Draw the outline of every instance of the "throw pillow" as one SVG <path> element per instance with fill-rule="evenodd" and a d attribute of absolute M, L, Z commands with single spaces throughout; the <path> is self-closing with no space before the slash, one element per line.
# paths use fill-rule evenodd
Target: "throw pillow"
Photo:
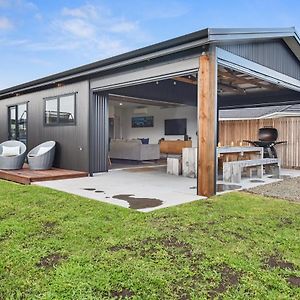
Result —
<path fill-rule="evenodd" d="M 52 147 L 40 147 L 38 150 L 37 154 L 35 155 L 38 156 L 42 155 L 48 152 L 51 148 Z"/>
<path fill-rule="evenodd" d="M 17 146 L 12 147 L 2 146 L 2 156 L 6 157 L 10 157 L 17 156 L 20 154 L 20 148 L 21 147 Z"/>

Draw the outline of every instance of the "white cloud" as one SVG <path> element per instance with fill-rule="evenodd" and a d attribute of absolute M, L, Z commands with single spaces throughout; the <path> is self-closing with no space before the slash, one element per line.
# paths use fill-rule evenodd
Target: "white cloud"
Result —
<path fill-rule="evenodd" d="M 22 10 L 36 10 L 38 9 L 37 5 L 32 2 L 24 0 L 0 0 L 0 7 L 6 8 L 13 7 Z"/>
<path fill-rule="evenodd" d="M 118 22 L 114 23 L 116 24 L 111 24 L 110 30 L 111 32 L 122 33 L 129 33 L 135 31 L 138 27 L 136 22 L 125 21 L 122 21 Z"/>
<path fill-rule="evenodd" d="M 95 29 L 93 25 L 92 24 L 81 19 L 74 19 L 76 18 L 72 19 L 66 20 L 60 23 L 59 25 L 63 31 L 70 34 L 76 36 L 74 37 L 89 38 L 93 38 L 95 35 Z"/>
<path fill-rule="evenodd" d="M 110 37 L 111 36 L 103 36 L 97 41 L 95 41 L 96 48 L 98 52 L 95 56 L 95 59 L 104 58 L 102 57 L 107 57 L 123 53 L 128 51 L 131 49 L 122 40 Z"/>
<path fill-rule="evenodd" d="M 66 51 L 75 50 L 79 48 L 80 43 L 69 41 L 68 42 L 58 39 L 54 40 L 50 39 L 45 41 L 39 42 L 35 42 L 29 41 L 24 47 L 32 51 L 37 51 L 41 52 L 50 51 Z"/>
<path fill-rule="evenodd" d="M 27 45 L 29 41 L 25 39 L 19 39 L 21 40 L 15 39 L 1 39 L 0 41 L 0 45 L 3 47 L 8 47 L 12 46 L 13 47 L 18 46 L 22 46 Z"/>
<path fill-rule="evenodd" d="M 38 9 L 37 5 L 32 2 L 28 1 L 20 0 L 15 1 L 17 2 L 17 4 L 20 8 L 34 11 L 38 10 Z"/>
<path fill-rule="evenodd" d="M 38 13 L 35 14 L 34 17 L 37 21 L 42 21 L 44 19 L 42 14 L 38 12 Z"/>
<path fill-rule="evenodd" d="M 70 8 L 65 7 L 60 11 L 60 15 L 56 17 L 56 19 L 51 22 L 52 26 L 52 43 L 42 43 L 31 45 L 32 49 L 39 50 L 60 50 L 64 49 L 68 50 L 81 49 L 80 54 L 84 56 L 88 56 L 90 60 L 102 58 L 122 53 L 136 47 L 136 41 L 142 41 L 146 39 L 146 36 L 139 27 L 138 22 L 115 16 L 109 10 L 104 7 L 88 4 L 83 6 Z"/>
<path fill-rule="evenodd" d="M 130 20 L 126 18 L 117 16 L 104 7 L 90 4 L 71 8 L 64 7 L 54 15 L 42 15 L 38 9 L 33 9 L 30 13 L 44 34 L 40 36 L 21 37 L 20 39 L 9 39 L 5 42 L 0 40 L 0 45 L 7 47 L 16 47 L 21 46 L 22 51 L 28 51 L 28 53 L 41 52 L 54 52 L 60 55 L 69 55 L 80 61 L 88 62 L 123 53 L 139 46 L 149 38 L 140 28 L 139 23 L 135 20 Z M 20 0 L 23 4 L 26 0 Z"/>
<path fill-rule="evenodd" d="M 9 6 L 10 2 L 9 0 L 0 0 L 0 7 L 5 7 Z"/>
<path fill-rule="evenodd" d="M 40 59 L 35 57 L 33 58 L 29 58 L 28 61 L 29 62 L 33 64 L 41 66 L 46 67 L 52 66 L 54 64 L 51 61 L 43 59 Z"/>
<path fill-rule="evenodd" d="M 89 4 L 76 8 L 68 8 L 66 7 L 62 9 L 62 15 L 65 16 L 73 17 L 78 18 L 83 18 L 88 19 L 92 18 L 93 19 L 97 18 L 100 9 L 99 8 Z"/>
<path fill-rule="evenodd" d="M 81 21 L 84 29 L 90 28 L 89 29 L 93 28 L 95 33 L 101 34 L 110 32 L 115 33 L 121 33 L 138 32 L 139 30 L 137 21 L 132 21 L 117 17 L 112 14 L 111 11 L 103 7 L 89 4 L 83 6 L 75 8 L 68 8 L 66 7 L 62 9 L 60 18 L 64 18 L 64 21 L 62 23 L 68 22 L 68 24 L 75 23 L 74 26 L 78 26 Z"/>
<path fill-rule="evenodd" d="M 0 30 L 9 30 L 13 28 L 13 24 L 12 21 L 5 17 L 0 17 Z"/>
<path fill-rule="evenodd" d="M 171 5 L 167 2 L 165 2 L 161 1 L 160 5 L 155 7 L 151 5 L 151 10 L 150 8 L 146 9 L 144 14 L 147 19 L 164 19 L 177 18 L 187 14 L 189 12 L 188 1 L 184 2 L 184 4 L 180 2 L 173 1 L 172 5 Z"/>

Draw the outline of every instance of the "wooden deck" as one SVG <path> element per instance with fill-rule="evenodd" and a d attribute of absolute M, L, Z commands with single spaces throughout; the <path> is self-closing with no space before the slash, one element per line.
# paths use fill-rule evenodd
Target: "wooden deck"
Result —
<path fill-rule="evenodd" d="M 0 179 L 7 180 L 22 184 L 28 185 L 34 182 L 49 181 L 53 180 L 68 179 L 83 177 L 87 177 L 89 173 L 79 171 L 69 170 L 63 169 L 53 168 L 49 170 L 40 171 L 30 170 L 27 165 L 24 165 L 23 169 L 19 170 L 0 170 Z"/>

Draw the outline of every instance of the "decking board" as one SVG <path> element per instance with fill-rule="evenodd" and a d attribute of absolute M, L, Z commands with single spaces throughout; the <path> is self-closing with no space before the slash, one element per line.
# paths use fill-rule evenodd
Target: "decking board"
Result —
<path fill-rule="evenodd" d="M 27 185 L 31 184 L 33 182 L 50 181 L 54 180 L 69 179 L 83 177 L 87 177 L 88 173 L 86 172 L 70 170 L 63 169 L 53 168 L 49 170 L 40 171 L 30 170 L 26 164 L 21 170 L 0 170 L 0 179 L 11 181 L 22 184 Z"/>

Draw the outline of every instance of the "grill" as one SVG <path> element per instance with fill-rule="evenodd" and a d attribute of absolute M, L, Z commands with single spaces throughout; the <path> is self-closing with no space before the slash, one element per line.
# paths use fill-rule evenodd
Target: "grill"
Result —
<path fill-rule="evenodd" d="M 266 128 L 260 128 L 258 132 L 258 140 L 256 141 L 244 140 L 244 142 L 247 142 L 257 147 L 263 147 L 264 149 L 264 158 L 277 158 L 277 152 L 275 146 L 279 144 L 284 144 L 288 143 L 285 141 L 281 141 L 277 142 L 278 136 L 278 132 L 276 128 L 268 127 L 264 127 Z"/>

